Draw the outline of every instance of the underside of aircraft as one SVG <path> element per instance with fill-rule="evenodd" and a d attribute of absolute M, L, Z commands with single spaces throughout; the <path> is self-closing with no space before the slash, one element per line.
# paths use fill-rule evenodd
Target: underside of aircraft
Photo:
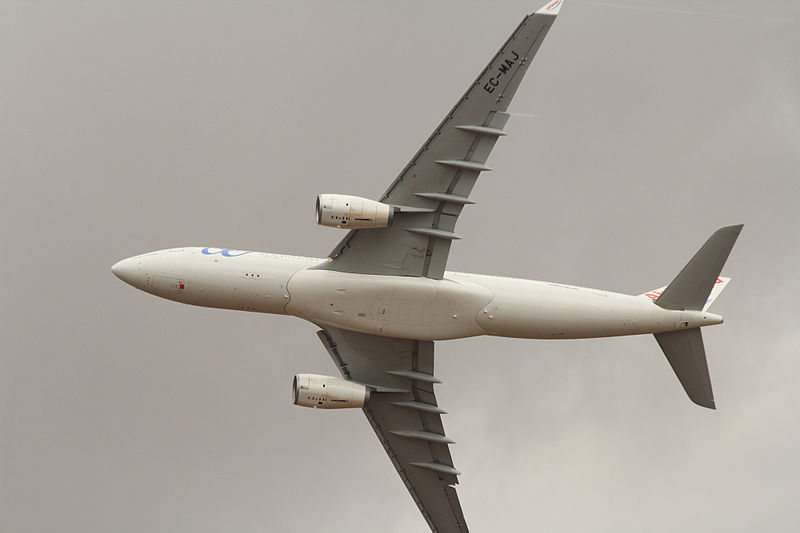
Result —
<path fill-rule="evenodd" d="M 208 307 L 297 316 L 319 326 L 318 336 L 342 377 L 297 374 L 292 385 L 295 405 L 322 409 L 361 408 L 425 520 L 434 532 L 468 532 L 455 486 L 459 475 L 450 454 L 451 439 L 446 435 L 434 388 L 440 382 L 434 371 L 434 341 L 485 335 L 538 339 L 566 339 L 653 334 L 692 402 L 713 409 L 715 405 L 700 327 L 722 323 L 722 317 L 707 310 L 730 279 L 719 275 L 743 226 L 729 226 L 716 230 L 669 285 L 637 296 L 557 283 L 446 271 L 450 245 L 461 237 L 454 232 L 458 217 L 473 201 L 469 196 L 480 174 L 491 170 L 486 163 L 508 120 L 507 108 L 561 8 L 562 0 L 554 0 L 525 18 L 378 200 L 338 194 L 319 194 L 316 205 L 317 224 L 349 230 L 326 258 L 304 257 L 223 248 L 187 247 L 152 252 L 122 260 L 111 268 L 116 276 L 140 290 L 181 303 Z"/>

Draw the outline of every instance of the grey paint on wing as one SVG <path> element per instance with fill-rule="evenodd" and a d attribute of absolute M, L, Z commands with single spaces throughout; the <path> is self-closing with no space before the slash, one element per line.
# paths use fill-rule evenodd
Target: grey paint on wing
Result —
<path fill-rule="evenodd" d="M 698 405 L 712 409 L 716 409 L 714 398 L 702 336 L 700 328 L 656 334 L 655 338 L 663 351 L 672 368 L 690 399 Z"/>
<path fill-rule="evenodd" d="M 454 467 L 449 448 L 452 441 L 446 437 L 433 388 L 437 380 L 434 373 L 434 342 L 391 338 L 353 332 L 329 326 L 323 326 L 318 336 L 346 379 L 368 385 L 378 391 L 382 390 L 398 392 L 373 392 L 363 410 L 396 470 L 432 531 L 444 533 L 467 533 L 468 529 L 455 487 L 458 472 Z"/>
<path fill-rule="evenodd" d="M 508 119 L 507 109 L 523 77 L 556 17 L 543 14 L 527 15 L 404 169 L 380 198 L 382 202 L 396 205 L 436 209 L 433 213 L 416 213 L 395 215 L 392 225 L 386 228 L 350 231 L 331 253 L 333 261 L 319 268 L 368 274 L 419 276 L 442 279 L 453 239 L 427 235 L 421 231 L 431 229 L 452 234 L 465 203 L 480 173 L 488 168 L 485 164 Z M 441 194 L 458 196 L 459 200 L 454 203 L 441 198 Z"/>

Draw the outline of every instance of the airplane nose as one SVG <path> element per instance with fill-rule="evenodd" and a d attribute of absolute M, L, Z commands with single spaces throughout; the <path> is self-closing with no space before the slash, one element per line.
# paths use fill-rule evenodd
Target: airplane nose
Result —
<path fill-rule="evenodd" d="M 113 265 L 111 268 L 112 273 L 121 280 L 133 286 L 138 288 L 137 282 L 140 272 L 139 263 L 136 258 L 128 258 L 120 261 Z"/>

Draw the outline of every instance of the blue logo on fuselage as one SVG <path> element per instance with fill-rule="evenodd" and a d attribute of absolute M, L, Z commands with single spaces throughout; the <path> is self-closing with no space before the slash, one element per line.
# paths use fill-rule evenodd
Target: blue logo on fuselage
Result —
<path fill-rule="evenodd" d="M 229 249 L 213 249 L 208 247 L 201 249 L 202 253 L 206 255 L 211 255 L 220 254 L 224 257 L 236 257 L 250 253 L 250 251 L 245 251 Z M 213 252 L 212 250 L 217 250 Z"/>

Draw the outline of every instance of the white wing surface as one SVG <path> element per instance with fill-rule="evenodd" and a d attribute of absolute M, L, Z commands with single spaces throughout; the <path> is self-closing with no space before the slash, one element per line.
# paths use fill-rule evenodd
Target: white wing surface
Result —
<path fill-rule="evenodd" d="M 491 169 L 485 165 L 497 139 L 505 134 L 503 128 L 509 116 L 506 111 L 523 77 L 559 11 L 562 1 L 554 0 L 535 13 L 526 16 L 493 58 L 382 196 L 380 202 L 414 209 L 397 212 L 391 226 L 383 228 L 351 230 L 329 255 L 333 260 L 320 268 L 346 272 L 442 278 L 452 240 L 460 238 L 454 232 L 457 219 L 466 204 L 470 204 L 469 195 L 480 173 Z"/>

